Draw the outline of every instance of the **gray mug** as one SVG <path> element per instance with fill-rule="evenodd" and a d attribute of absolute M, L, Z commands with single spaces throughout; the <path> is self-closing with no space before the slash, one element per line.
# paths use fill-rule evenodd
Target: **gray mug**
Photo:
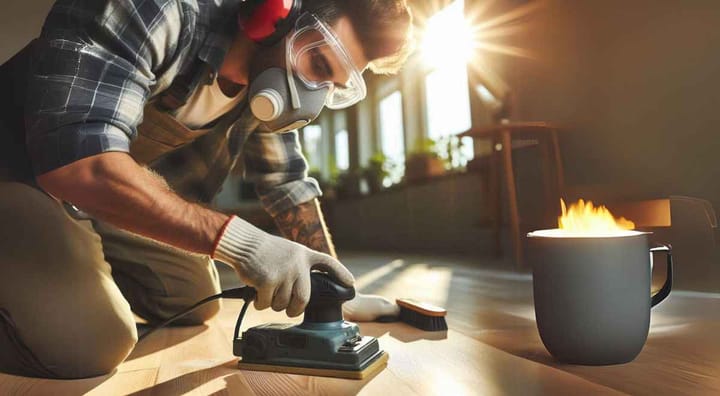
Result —
<path fill-rule="evenodd" d="M 528 259 L 532 267 L 535 313 L 539 334 L 547 350 L 558 360 L 566 363 L 589 365 L 604 365 L 625 363 L 631 361 L 639 354 L 647 339 L 650 321 L 650 309 L 668 296 L 672 287 L 672 262 L 671 247 L 665 245 L 655 248 L 649 248 L 648 232 L 626 231 L 620 236 L 590 237 L 558 237 L 551 232 L 536 231 L 528 234 Z M 664 285 L 656 294 L 651 296 L 651 278 L 652 254 L 663 251 L 667 256 L 667 276 Z"/>

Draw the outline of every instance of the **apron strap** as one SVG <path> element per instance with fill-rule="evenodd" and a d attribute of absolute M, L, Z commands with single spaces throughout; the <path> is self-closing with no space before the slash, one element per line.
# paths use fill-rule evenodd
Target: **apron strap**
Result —
<path fill-rule="evenodd" d="M 170 86 L 165 90 L 158 94 L 158 98 L 154 102 L 157 107 L 162 111 L 171 112 L 185 105 L 199 84 L 208 78 L 208 73 L 209 65 L 197 57 L 193 63 L 189 66 L 185 72 L 176 76 Z"/>
<path fill-rule="evenodd" d="M 252 114 L 249 107 L 246 102 L 244 106 L 239 106 L 229 117 L 222 127 L 226 132 L 223 146 L 208 170 L 204 184 L 203 182 L 200 198 L 202 202 L 210 203 L 219 192 L 225 180 L 230 172 L 235 166 L 246 139 L 256 129 L 259 122 Z"/>

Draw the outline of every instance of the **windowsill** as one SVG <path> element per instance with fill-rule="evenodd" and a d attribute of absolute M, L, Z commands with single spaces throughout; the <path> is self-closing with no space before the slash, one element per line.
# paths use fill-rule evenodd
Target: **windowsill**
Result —
<path fill-rule="evenodd" d="M 373 193 L 367 193 L 357 196 L 341 198 L 333 198 L 333 201 L 338 202 L 344 202 L 361 200 L 370 198 L 374 196 L 393 193 L 405 190 L 409 188 L 434 184 L 444 181 L 450 180 L 472 174 L 480 173 L 476 170 L 456 169 L 453 170 L 449 170 L 442 174 L 428 177 L 424 179 L 411 182 L 401 182 Z"/>

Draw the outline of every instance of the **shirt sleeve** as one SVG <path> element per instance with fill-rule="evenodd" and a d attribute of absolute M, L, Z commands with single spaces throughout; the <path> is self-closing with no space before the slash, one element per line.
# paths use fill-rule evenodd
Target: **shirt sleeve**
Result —
<path fill-rule="evenodd" d="M 58 0 L 46 19 L 40 38 L 36 41 L 25 108 L 26 130 L 26 144 L 35 174 L 41 174 L 68 164 L 83 158 L 110 151 L 129 151 L 130 141 L 137 135 L 136 128 L 141 121 L 143 108 L 157 75 L 176 58 L 183 31 L 180 1 L 107 0 L 89 1 Z"/>
<path fill-rule="evenodd" d="M 251 133 L 246 142 L 243 151 L 246 179 L 254 184 L 263 206 L 270 215 L 274 216 L 290 208 L 309 201 L 322 195 L 317 180 L 307 176 L 308 165 L 302 153 L 297 130 L 280 133 L 267 133 L 257 132 Z"/>

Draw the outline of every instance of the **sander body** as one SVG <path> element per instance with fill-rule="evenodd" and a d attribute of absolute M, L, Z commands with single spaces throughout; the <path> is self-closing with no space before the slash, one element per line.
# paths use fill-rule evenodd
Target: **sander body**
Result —
<path fill-rule="evenodd" d="M 234 355 L 241 357 L 239 367 L 244 369 L 361 379 L 377 373 L 387 365 L 388 354 L 381 350 L 377 338 L 361 335 L 357 324 L 343 320 L 342 311 L 342 303 L 355 297 L 355 290 L 338 284 L 325 273 L 313 272 L 311 276 L 311 296 L 304 313 L 304 321 L 299 324 L 265 324 L 253 327 L 243 332 L 241 337 L 233 339 L 233 349 Z"/>

